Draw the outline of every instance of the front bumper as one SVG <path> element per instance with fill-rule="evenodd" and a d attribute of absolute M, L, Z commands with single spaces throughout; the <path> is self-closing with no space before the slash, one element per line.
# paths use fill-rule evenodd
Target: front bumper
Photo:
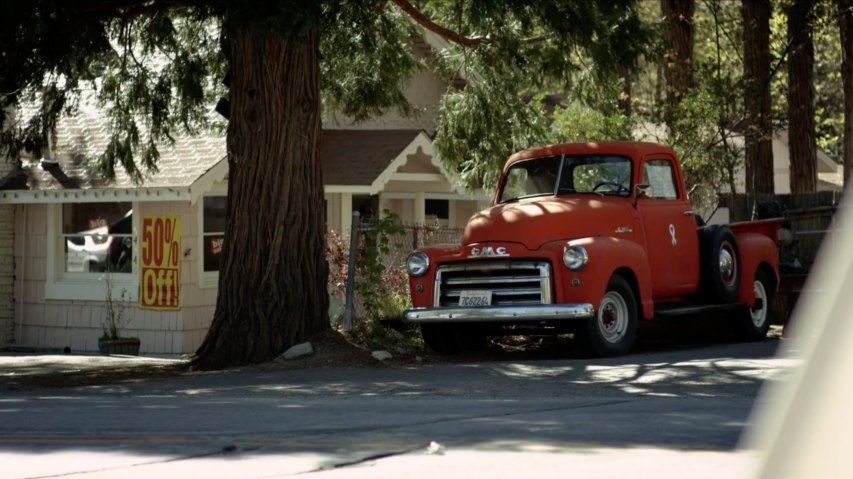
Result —
<path fill-rule="evenodd" d="M 406 310 L 402 322 L 419 324 L 452 322 L 483 323 L 516 323 L 550 321 L 561 321 L 585 319 L 594 316 L 594 310 L 591 304 L 584 303 L 582 304 L 551 304 L 524 306 L 496 306 L 469 308 L 455 307 L 429 308 L 415 308 Z"/>

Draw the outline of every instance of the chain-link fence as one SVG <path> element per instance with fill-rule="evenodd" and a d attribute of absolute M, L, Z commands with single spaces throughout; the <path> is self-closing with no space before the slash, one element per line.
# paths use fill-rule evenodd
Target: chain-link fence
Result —
<path fill-rule="evenodd" d="M 391 234 L 387 231 L 375 232 L 376 224 L 365 221 L 358 226 L 357 261 L 354 281 L 356 286 L 353 302 L 353 315 L 354 321 L 369 319 L 372 314 L 378 314 L 369 311 L 364 299 L 357 291 L 366 288 L 379 293 L 384 311 L 378 312 L 379 316 L 395 316 L 410 302 L 407 276 L 405 272 L 405 262 L 408 255 L 417 248 L 437 244 L 460 244 L 464 229 L 435 225 L 404 225 Z M 329 263 L 329 289 L 332 303 L 330 315 L 333 322 L 343 317 L 346 303 L 346 286 L 350 245 L 349 238 L 343 236 L 340 232 L 332 231 L 327 235 L 327 259 Z M 364 249 L 372 242 L 381 242 L 382 246 L 376 260 L 385 268 L 380 279 L 366 274 L 372 265 L 365 265 Z M 377 238 L 377 234 L 383 236 L 387 241 Z"/>
<path fill-rule="evenodd" d="M 425 246 L 441 244 L 460 244 L 462 237 L 465 228 L 459 228 L 436 225 L 428 225 L 408 224 L 403 226 L 404 233 L 390 236 L 389 252 L 383 258 L 385 266 L 396 266 L 404 269 L 407 256 L 413 251 Z"/>

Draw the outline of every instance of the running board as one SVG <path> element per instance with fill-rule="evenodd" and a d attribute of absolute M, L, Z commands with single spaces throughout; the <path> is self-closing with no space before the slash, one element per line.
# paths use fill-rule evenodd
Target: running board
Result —
<path fill-rule="evenodd" d="M 714 304 L 692 304 L 679 303 L 671 305 L 655 305 L 655 317 L 677 317 L 702 313 L 742 311 L 749 307 L 744 303 Z"/>

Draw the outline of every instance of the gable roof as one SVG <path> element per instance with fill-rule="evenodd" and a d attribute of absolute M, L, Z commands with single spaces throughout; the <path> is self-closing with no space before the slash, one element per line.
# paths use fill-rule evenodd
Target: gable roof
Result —
<path fill-rule="evenodd" d="M 421 130 L 323 130 L 320 147 L 320 156 L 322 164 L 324 183 L 328 185 L 371 185 L 386 170 L 402 151 L 406 149 L 421 132 Z"/>
<path fill-rule="evenodd" d="M 60 122 L 52 161 L 24 156 L 20 168 L 0 181 L 0 202 L 11 203 L 79 201 L 123 201 L 142 198 L 148 201 L 194 201 L 227 177 L 228 167 L 226 159 L 224 134 L 209 133 L 197 136 L 176 138 L 175 144 L 161 146 L 157 172 L 146 174 L 143 184 L 135 185 L 121 167 L 117 167 L 115 181 L 107 181 L 85 160 L 100 154 L 109 138 L 104 120 L 85 113 Z M 323 130 L 320 143 L 320 154 L 325 184 L 331 191 L 347 191 L 376 194 L 394 177 L 398 169 L 407 162 L 408 157 L 421 151 L 431 156 L 431 162 L 446 179 L 450 176 L 433 152 L 431 139 L 421 130 L 400 130 Z M 457 188 L 462 195 L 465 189 Z"/>

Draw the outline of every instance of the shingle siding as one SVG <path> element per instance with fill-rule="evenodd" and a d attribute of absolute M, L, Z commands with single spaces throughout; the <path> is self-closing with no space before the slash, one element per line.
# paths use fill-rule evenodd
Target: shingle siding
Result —
<path fill-rule="evenodd" d="M 15 308 L 14 285 L 15 265 L 14 257 L 15 221 L 15 205 L 2 204 L 0 208 L 0 343 L 12 342 L 14 338 Z M 6 177 L 15 169 L 16 165 L 5 158 L 0 158 L 0 180 Z"/>

